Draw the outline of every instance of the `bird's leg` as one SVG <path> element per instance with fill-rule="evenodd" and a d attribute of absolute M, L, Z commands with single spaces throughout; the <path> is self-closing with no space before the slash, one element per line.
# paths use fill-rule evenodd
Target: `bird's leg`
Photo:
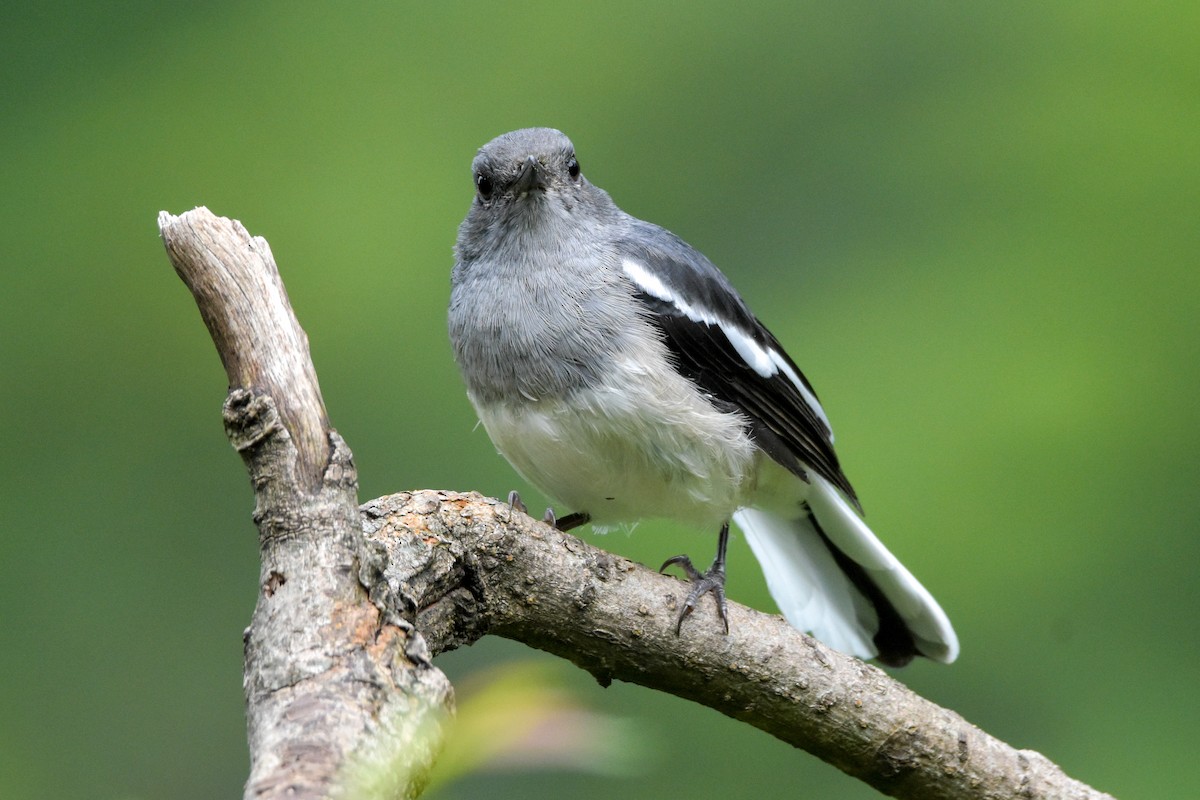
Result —
<path fill-rule="evenodd" d="M 676 632 L 679 636 L 683 619 L 694 610 L 696 604 L 703 595 L 711 592 L 717 603 L 718 613 L 723 623 L 725 635 L 729 633 L 729 625 L 727 615 L 727 603 L 724 589 L 726 553 L 729 534 L 729 522 L 722 526 L 719 536 L 717 554 L 708 571 L 701 573 L 696 569 L 687 555 L 678 555 L 667 560 L 660 569 L 660 573 L 672 564 L 679 565 L 684 571 L 692 583 L 692 587 L 679 612 L 676 623 Z"/>
<path fill-rule="evenodd" d="M 585 512 L 575 512 L 557 519 L 553 508 L 547 508 L 542 519 L 544 523 L 553 527 L 560 531 L 565 532 L 585 524 L 590 521 L 590 515 Z M 508 495 L 508 502 L 511 509 L 524 514 L 528 513 L 527 508 L 516 490 L 511 490 Z"/>
<path fill-rule="evenodd" d="M 584 525 L 590 521 L 590 515 L 586 512 L 577 512 L 571 513 L 561 518 L 555 518 L 553 510 L 548 508 L 546 513 L 547 517 L 544 521 L 551 525 L 560 531 L 565 532 L 577 527 Z"/>

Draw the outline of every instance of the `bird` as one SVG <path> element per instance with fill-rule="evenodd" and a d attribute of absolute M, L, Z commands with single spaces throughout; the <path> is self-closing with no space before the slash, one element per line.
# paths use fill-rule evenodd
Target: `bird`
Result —
<path fill-rule="evenodd" d="M 660 517 L 718 533 L 716 559 L 703 572 L 685 555 L 671 557 L 661 569 L 677 564 L 691 580 L 690 592 L 677 612 L 676 633 L 704 595 L 713 595 L 727 635 L 725 577 L 730 521 L 741 530 L 761 567 L 772 598 L 789 624 L 840 651 L 891 666 L 904 666 L 917 655 L 948 664 L 958 656 L 959 642 L 944 610 L 864 523 L 858 498 L 838 461 L 828 418 L 810 382 L 721 271 L 703 254 L 664 228 L 630 215 L 583 175 L 572 140 L 555 128 L 527 128 L 500 135 L 480 148 L 471 163 L 474 197 L 456 238 L 448 318 L 451 344 L 472 405 L 496 448 L 527 481 L 573 513 L 546 519 L 564 530 L 589 521 L 600 530 Z"/>

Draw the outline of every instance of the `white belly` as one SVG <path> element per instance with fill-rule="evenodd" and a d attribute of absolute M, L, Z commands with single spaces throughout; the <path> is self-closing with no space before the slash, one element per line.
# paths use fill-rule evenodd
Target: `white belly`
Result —
<path fill-rule="evenodd" d="M 600 527 L 654 517 L 668 518 L 705 528 L 718 528 L 752 494 L 761 453 L 745 433 L 743 420 L 733 414 L 719 412 L 695 393 L 695 388 L 678 375 L 651 375 L 627 361 L 606 386 L 577 391 L 569 399 L 541 400 L 476 406 L 479 416 L 497 448 L 526 479 L 563 505 L 558 513 L 587 512 Z"/>

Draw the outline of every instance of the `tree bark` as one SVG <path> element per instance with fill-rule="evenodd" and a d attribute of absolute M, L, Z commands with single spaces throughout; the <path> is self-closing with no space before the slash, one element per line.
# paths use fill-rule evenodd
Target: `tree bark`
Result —
<path fill-rule="evenodd" d="M 250 627 L 246 630 L 244 683 L 251 763 L 245 798 L 417 797 L 441 741 L 441 722 L 453 699 L 448 680 L 423 657 L 420 639 L 409 622 L 380 610 L 359 578 L 363 542 L 357 498 L 357 478 L 350 450 L 330 426 L 304 334 L 296 320 L 266 241 L 249 235 L 240 224 L 199 208 L 178 217 L 161 212 L 158 223 L 170 260 L 194 297 L 226 369 L 231 389 L 224 408 L 225 431 L 247 466 L 255 495 L 254 519 L 258 527 L 261 555 L 260 592 Z"/>
<path fill-rule="evenodd" d="M 394 596 L 420 608 L 416 621 L 434 655 L 491 634 L 517 640 L 567 659 L 593 674 L 603 686 L 617 679 L 664 691 L 709 706 L 810 752 L 890 796 L 926 800 L 974 798 L 1063 798 L 1096 800 L 1110 797 L 1070 778 L 1038 752 L 1013 749 L 952 712 L 918 696 L 878 668 L 831 649 L 791 627 L 780 617 L 729 603 L 730 634 L 725 635 L 710 607 L 704 606 L 675 633 L 676 610 L 688 592 L 688 585 L 606 552 L 512 510 L 507 503 L 472 494 L 424 491 L 382 497 L 363 505 L 365 535 L 380 555 L 375 564 Z"/>
<path fill-rule="evenodd" d="M 330 427 L 307 348 L 265 241 L 201 208 L 176 218 L 162 212 L 159 223 L 169 256 L 194 295 L 228 372 L 231 388 L 225 407 L 226 431 L 247 464 L 255 491 L 262 560 L 261 593 L 247 636 L 245 682 L 252 765 L 245 797 L 415 797 L 435 756 L 453 690 L 428 658 L 493 633 L 563 656 L 606 684 L 618 678 L 700 702 L 803 748 L 885 793 L 901 798 L 1109 798 L 1069 777 L 1040 753 L 1015 749 L 912 692 L 879 669 L 828 648 L 773 616 L 730 603 L 730 635 L 700 612 L 675 635 L 674 614 L 687 586 L 596 548 L 482 496 L 432 491 L 401 493 L 356 506 L 357 481 L 350 451 Z"/>

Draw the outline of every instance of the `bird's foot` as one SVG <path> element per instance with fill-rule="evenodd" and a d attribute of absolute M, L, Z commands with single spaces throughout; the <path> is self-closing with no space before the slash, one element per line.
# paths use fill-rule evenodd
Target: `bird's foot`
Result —
<path fill-rule="evenodd" d="M 658 572 L 663 573 L 670 565 L 677 565 L 681 567 L 693 585 L 679 612 L 676 622 L 676 635 L 680 634 L 682 623 L 687 616 L 691 614 L 700 598 L 711 593 L 716 601 L 718 613 L 723 625 L 725 634 L 729 634 L 729 627 L 725 589 L 725 564 L 729 526 L 727 522 L 721 529 L 718 542 L 718 552 L 708 571 L 702 573 L 696 569 L 688 555 L 679 555 L 666 560 Z"/>
<path fill-rule="evenodd" d="M 660 573 L 673 564 L 680 566 L 692 583 L 692 587 L 679 611 L 676 622 L 676 635 L 680 634 L 682 622 L 694 609 L 698 601 L 706 594 L 711 593 L 716 600 L 718 613 L 724 627 L 725 634 L 729 634 L 729 625 L 727 615 L 727 602 L 725 592 L 725 573 L 724 564 L 715 561 L 711 568 L 703 573 L 697 570 L 688 556 L 678 555 L 667 560 L 660 569 Z"/>

